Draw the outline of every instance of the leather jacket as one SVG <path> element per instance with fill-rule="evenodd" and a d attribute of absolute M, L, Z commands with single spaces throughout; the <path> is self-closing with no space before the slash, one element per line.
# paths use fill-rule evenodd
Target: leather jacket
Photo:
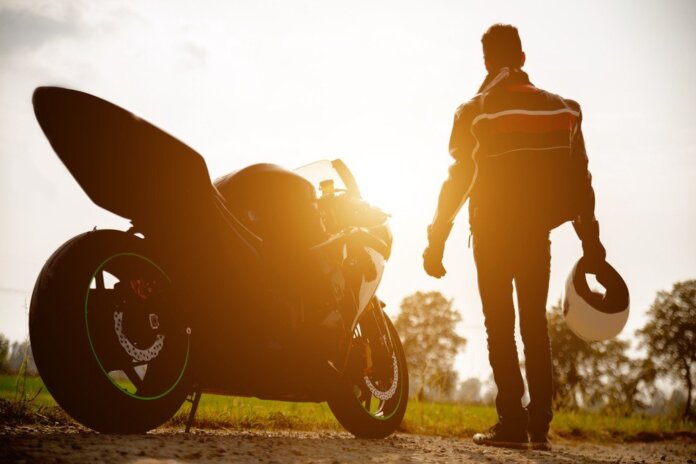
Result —
<path fill-rule="evenodd" d="M 454 160 L 449 170 L 449 175 L 441 189 L 436 214 L 429 232 L 444 241 L 460 208 L 469 199 L 470 226 L 473 234 L 500 231 L 548 231 L 569 220 L 585 223 L 594 221 L 595 199 L 581 127 L 582 115 L 579 103 L 539 89 L 531 84 L 526 73 L 518 69 L 502 68 L 499 72 L 488 76 L 477 95 L 456 110 L 448 151 Z"/>

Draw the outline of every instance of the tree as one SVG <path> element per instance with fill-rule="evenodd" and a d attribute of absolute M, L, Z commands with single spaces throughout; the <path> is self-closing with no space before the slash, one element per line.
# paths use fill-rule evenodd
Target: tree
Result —
<path fill-rule="evenodd" d="M 585 381 L 585 400 L 587 404 L 596 406 L 613 413 L 627 415 L 639 409 L 644 409 L 649 405 L 656 390 L 654 383 L 656 374 L 653 363 L 649 360 L 631 359 L 625 353 L 630 344 L 620 340 L 608 340 L 603 342 L 592 342 L 593 351 L 590 364 L 589 377 L 592 381 Z"/>
<path fill-rule="evenodd" d="M 460 383 L 456 397 L 456 401 L 467 404 L 478 404 L 482 402 L 481 393 L 482 383 L 480 379 L 476 377 L 472 377 Z"/>
<path fill-rule="evenodd" d="M 557 407 L 573 409 L 579 407 L 579 397 L 583 395 L 583 361 L 592 355 L 592 350 L 590 345 L 584 342 L 572 333 L 565 324 L 559 302 L 550 309 L 548 320 L 548 324 L 551 347 L 554 377 L 554 402 Z"/>
<path fill-rule="evenodd" d="M 624 341 L 615 339 L 599 342 L 586 342 L 577 337 L 567 326 L 563 318 L 560 301 L 550 311 L 548 321 L 554 376 L 554 402 L 557 407 L 573 409 L 583 406 L 598 409 L 610 409 L 614 412 L 629 413 L 637 408 L 646 406 L 641 396 L 648 396 L 653 387 L 654 369 L 649 361 L 633 360 L 624 353 L 629 345 Z"/>
<path fill-rule="evenodd" d="M 0 372 L 4 372 L 7 368 L 7 364 L 9 351 L 9 341 L 4 334 L 0 333 Z"/>
<path fill-rule="evenodd" d="M 455 388 L 457 378 L 453 366 L 456 355 L 465 345 L 466 339 L 456 333 L 456 326 L 461 320 L 461 316 L 453 307 L 453 300 L 448 300 L 440 292 L 416 292 L 402 300 L 399 314 L 395 324 L 401 338 L 409 367 L 411 385 L 417 389 L 418 400 L 424 399 L 427 391 L 436 396 L 451 392 Z"/>
<path fill-rule="evenodd" d="M 29 341 L 25 340 L 24 342 L 13 342 L 11 346 L 10 354 L 7 366 L 8 371 L 14 373 L 20 372 L 24 363 L 26 363 L 26 372 L 30 375 L 35 375 L 38 373 L 35 365 L 31 348 Z"/>
<path fill-rule="evenodd" d="M 483 384 L 483 391 L 481 400 L 484 405 L 491 406 L 495 406 L 498 390 L 492 372 L 488 378 Z"/>
<path fill-rule="evenodd" d="M 683 414 L 684 409 L 686 404 L 686 396 L 682 390 L 677 388 L 673 389 L 665 407 L 667 415 L 674 416 L 679 414 Z"/>
<path fill-rule="evenodd" d="M 648 356 L 653 362 L 657 373 L 683 382 L 685 388 L 686 398 L 683 414 L 683 418 L 691 418 L 695 415 L 692 410 L 692 394 L 696 372 L 696 279 L 675 283 L 670 292 L 662 291 L 658 292 L 655 300 L 648 311 L 648 323 L 641 329 L 636 332 L 641 341 L 641 346 L 647 349 Z"/>

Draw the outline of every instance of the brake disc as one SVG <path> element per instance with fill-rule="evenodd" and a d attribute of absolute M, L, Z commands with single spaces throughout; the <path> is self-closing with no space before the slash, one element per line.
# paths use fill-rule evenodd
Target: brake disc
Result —
<path fill-rule="evenodd" d="M 382 391 L 377 388 L 371 381 L 368 376 L 364 376 L 365 383 L 373 396 L 383 401 L 391 399 L 394 395 L 396 391 L 398 384 L 398 375 L 399 371 L 396 354 L 392 352 L 393 368 L 393 378 L 392 382 L 390 386 L 386 391 Z"/>
<path fill-rule="evenodd" d="M 123 325 L 123 312 L 114 312 L 114 328 L 120 344 L 125 351 L 136 361 L 141 362 L 147 362 L 157 357 L 163 347 L 164 335 L 158 334 L 154 343 L 148 349 L 140 349 L 136 347 L 131 343 L 123 332 L 122 323 Z"/>

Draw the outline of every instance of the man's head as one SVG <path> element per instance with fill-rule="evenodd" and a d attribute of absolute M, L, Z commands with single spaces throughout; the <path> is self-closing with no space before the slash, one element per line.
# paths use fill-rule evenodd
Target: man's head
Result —
<path fill-rule="evenodd" d="M 517 68 L 521 68 L 524 64 L 526 58 L 521 46 L 521 42 L 517 28 L 511 25 L 503 24 L 493 24 L 483 35 L 481 41 L 482 41 L 485 65 L 488 72 L 494 72 L 503 67 Z"/>

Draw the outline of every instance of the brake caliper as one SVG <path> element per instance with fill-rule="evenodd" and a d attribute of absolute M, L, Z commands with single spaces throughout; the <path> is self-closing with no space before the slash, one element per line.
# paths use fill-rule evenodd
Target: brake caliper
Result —
<path fill-rule="evenodd" d="M 154 292 L 155 281 L 149 282 L 144 280 L 138 279 L 130 280 L 130 285 L 133 292 L 139 299 L 143 300 L 147 300 Z"/>

